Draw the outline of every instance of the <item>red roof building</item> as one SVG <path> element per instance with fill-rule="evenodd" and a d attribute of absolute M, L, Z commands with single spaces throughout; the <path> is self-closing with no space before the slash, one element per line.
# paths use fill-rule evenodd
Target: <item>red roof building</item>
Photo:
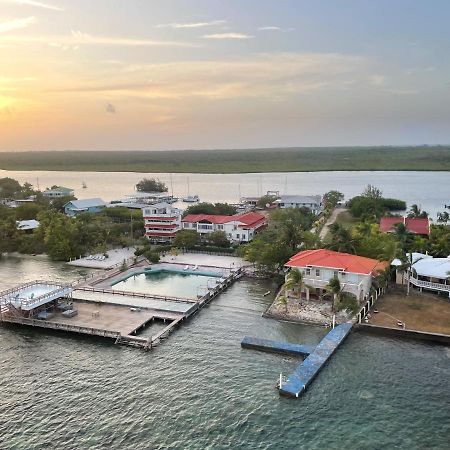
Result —
<path fill-rule="evenodd" d="M 362 300 L 368 296 L 372 285 L 372 278 L 389 265 L 389 262 L 359 256 L 325 249 L 302 251 L 293 256 L 284 266 L 291 268 L 295 267 L 302 271 L 306 285 L 315 288 L 318 294 L 323 293 L 330 280 L 335 277 L 339 279 L 343 290 L 354 295 L 357 299 Z"/>
<path fill-rule="evenodd" d="M 395 225 L 401 223 L 405 225 L 407 231 L 414 234 L 428 236 L 430 232 L 430 226 L 428 218 L 416 218 L 394 217 L 382 217 L 380 221 L 380 231 L 386 233 L 395 232 Z"/>
<path fill-rule="evenodd" d="M 254 212 L 248 212 L 248 213 L 232 215 L 189 214 L 182 219 L 182 228 L 196 231 L 203 236 L 215 231 L 223 231 L 231 241 L 238 242 L 248 242 L 260 231 L 267 226 L 267 220 L 264 215 Z"/>

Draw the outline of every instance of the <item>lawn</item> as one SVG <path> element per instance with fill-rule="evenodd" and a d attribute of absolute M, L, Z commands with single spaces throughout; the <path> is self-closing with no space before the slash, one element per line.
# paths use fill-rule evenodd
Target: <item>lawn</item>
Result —
<path fill-rule="evenodd" d="M 294 148 L 250 149 L 219 150 L 151 151 L 109 151 L 19 152 L 0 152 L 0 169 L 9 170 L 117 171 L 152 173 L 228 173 L 273 172 L 334 171 L 386 170 L 450 171 L 450 146 L 420 147 L 360 147 Z"/>
<path fill-rule="evenodd" d="M 398 328 L 397 321 L 399 320 L 405 323 L 406 329 L 445 334 L 450 335 L 450 299 L 446 299 L 430 293 L 421 293 L 412 290 L 410 295 L 406 297 L 406 288 L 396 286 L 389 289 L 388 293 L 380 298 L 374 306 L 380 312 L 371 314 L 370 324 L 394 328 Z"/>

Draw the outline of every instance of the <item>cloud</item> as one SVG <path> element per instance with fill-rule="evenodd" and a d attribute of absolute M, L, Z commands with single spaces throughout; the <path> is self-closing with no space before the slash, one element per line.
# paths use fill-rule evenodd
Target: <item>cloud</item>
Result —
<path fill-rule="evenodd" d="M 112 114 L 116 114 L 116 109 L 114 105 L 110 103 L 109 103 L 107 104 L 106 104 L 105 108 L 106 112 Z"/>
<path fill-rule="evenodd" d="M 155 27 L 157 28 L 167 28 L 180 29 L 199 28 L 212 26 L 219 25 L 226 23 L 226 20 L 213 20 L 215 21 L 203 22 L 181 23 L 176 23 L 160 24 Z"/>
<path fill-rule="evenodd" d="M 222 40 L 231 39 L 250 39 L 254 38 L 254 36 L 246 34 L 240 33 L 235 33 L 232 32 L 228 33 L 220 33 L 203 35 L 202 37 L 206 39 L 219 39 L 217 40 L 224 39 Z"/>
<path fill-rule="evenodd" d="M 7 3 L 20 5 L 36 7 L 55 11 L 64 11 L 64 9 L 60 7 L 53 5 L 37 1 L 31 0 L 0 0 L 0 3 Z"/>
<path fill-rule="evenodd" d="M 46 92 L 68 93 L 75 92 L 90 96 L 97 95 L 102 98 L 106 96 L 112 100 L 132 99 L 139 101 L 154 99 L 208 99 L 212 100 L 254 98 L 276 101 L 288 100 L 299 94 L 306 94 L 321 90 L 345 86 L 354 79 L 367 79 L 366 59 L 340 54 L 303 53 L 264 53 L 226 60 L 196 61 L 183 61 L 159 64 L 115 64 L 113 76 L 105 78 L 104 65 L 102 65 L 101 77 L 109 82 L 99 82 L 100 77 L 93 74 L 90 82 L 60 85 L 56 88 L 50 87 Z"/>
<path fill-rule="evenodd" d="M 382 86 L 384 85 L 386 81 L 386 77 L 383 75 L 376 74 L 374 75 L 369 76 L 369 83 L 375 86 Z"/>
<path fill-rule="evenodd" d="M 72 31 L 71 35 L 49 36 L 42 35 L 36 36 L 5 36 L 0 38 L 0 44 L 3 42 L 9 43 L 44 44 L 56 47 L 66 48 L 73 48 L 79 45 L 92 45 L 115 46 L 156 47 L 199 47 L 199 45 L 178 41 L 161 41 L 145 39 L 127 38 L 107 36 L 99 36 L 83 33 L 79 31 Z"/>
<path fill-rule="evenodd" d="M 37 22 L 37 19 L 35 17 L 31 16 L 31 17 L 7 20 L 7 21 L 0 22 L 0 33 L 7 33 L 7 32 L 19 29 L 25 28 L 32 24 Z"/>
<path fill-rule="evenodd" d="M 294 31 L 294 28 L 284 28 L 277 26 L 264 26 L 257 29 L 260 31 L 274 31 L 285 32 L 289 32 Z"/>

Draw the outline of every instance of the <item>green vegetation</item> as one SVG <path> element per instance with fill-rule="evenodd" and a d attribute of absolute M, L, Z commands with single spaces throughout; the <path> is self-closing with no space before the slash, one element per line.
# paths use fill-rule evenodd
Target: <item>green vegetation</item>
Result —
<path fill-rule="evenodd" d="M 418 147 L 358 147 L 314 148 L 282 148 L 260 149 L 160 151 L 83 152 L 79 151 L 51 152 L 14 152 L 0 153 L 0 168 L 7 170 L 39 170 L 82 171 L 119 171 L 149 173 L 179 172 L 184 173 L 222 173 L 316 171 L 336 171 L 385 170 L 450 171 L 450 146 L 420 146 Z"/>
<path fill-rule="evenodd" d="M 192 205 L 187 208 L 183 214 L 183 218 L 189 214 L 198 214 L 221 215 L 234 215 L 237 211 L 235 207 L 226 203 L 214 203 L 216 204 L 206 202 L 202 202 L 195 205 Z"/>
<path fill-rule="evenodd" d="M 143 180 L 139 181 L 136 185 L 136 187 L 137 191 L 142 192 L 166 192 L 167 190 L 167 186 L 162 182 L 153 178 L 152 179 L 144 178 Z"/>

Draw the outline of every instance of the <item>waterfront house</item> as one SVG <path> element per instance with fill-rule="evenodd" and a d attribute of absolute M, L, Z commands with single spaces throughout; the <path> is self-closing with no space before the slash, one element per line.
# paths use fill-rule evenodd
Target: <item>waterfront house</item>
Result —
<path fill-rule="evenodd" d="M 446 293 L 450 298 L 450 256 L 446 258 L 435 258 L 429 255 L 418 253 L 411 253 L 410 257 L 412 263 L 409 279 L 410 284 L 422 290 L 423 289 L 439 293 Z M 403 264 L 399 259 L 393 259 L 392 266 L 397 267 L 396 276 L 396 282 L 399 284 L 408 284 L 408 275 L 406 271 L 397 268 Z"/>
<path fill-rule="evenodd" d="M 308 287 L 314 290 L 307 289 L 307 296 L 309 299 L 309 294 L 320 296 L 326 292 L 326 287 L 331 279 L 335 277 L 339 279 L 343 292 L 349 293 L 353 295 L 360 301 L 368 297 L 372 284 L 373 277 L 388 266 L 388 262 L 384 262 L 373 259 L 345 253 L 337 252 L 325 249 L 319 249 L 315 250 L 308 250 L 302 251 L 291 257 L 289 261 L 284 266 L 288 268 L 298 268 L 303 274 L 304 282 Z"/>
<path fill-rule="evenodd" d="M 181 218 L 182 212 L 168 203 L 163 202 L 147 206 L 142 210 L 143 212 L 145 232 L 146 237 L 152 242 L 157 243 L 166 243 L 170 242 L 175 238 L 176 232 L 181 229 Z"/>
<path fill-rule="evenodd" d="M 43 196 L 49 198 L 59 198 L 69 196 L 73 196 L 74 194 L 74 190 L 72 189 L 61 186 L 50 189 L 48 189 L 43 192 Z"/>
<path fill-rule="evenodd" d="M 292 195 L 281 195 L 274 203 L 277 207 L 282 208 L 306 208 L 316 215 L 321 213 L 323 210 L 323 204 L 322 197 L 319 195 L 312 196 Z"/>
<path fill-rule="evenodd" d="M 384 233 L 390 233 L 395 232 L 395 225 L 403 223 L 407 231 L 413 234 L 421 235 L 425 236 L 429 236 L 430 230 L 430 224 L 428 218 L 418 218 L 396 217 L 382 217 L 380 220 L 380 231 Z"/>
<path fill-rule="evenodd" d="M 81 213 L 87 212 L 92 213 L 97 213 L 101 211 L 106 207 L 106 203 L 102 199 L 98 198 L 91 198 L 93 199 L 78 200 L 74 200 L 70 201 L 64 205 L 64 211 L 68 216 L 73 217 Z"/>
<path fill-rule="evenodd" d="M 215 231 L 223 231 L 230 241 L 238 243 L 251 241 L 257 233 L 267 226 L 267 220 L 264 215 L 254 212 L 242 213 L 244 214 L 228 215 L 190 214 L 182 219 L 182 229 L 195 230 L 199 235 L 203 237 Z"/>

